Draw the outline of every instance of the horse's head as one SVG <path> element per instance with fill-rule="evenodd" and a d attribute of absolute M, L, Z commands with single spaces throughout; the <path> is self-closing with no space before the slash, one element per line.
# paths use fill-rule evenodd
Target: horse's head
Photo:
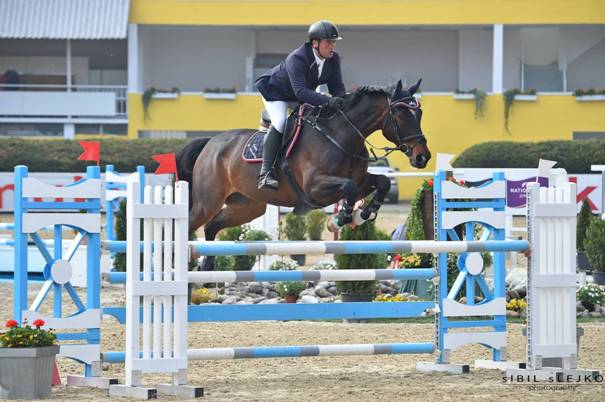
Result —
<path fill-rule="evenodd" d="M 388 101 L 389 110 L 383 126 L 382 132 L 386 139 L 397 145 L 399 149 L 407 155 L 412 166 L 421 169 L 426 166 L 431 157 L 426 138 L 422 132 L 421 125 L 422 112 L 419 101 L 413 96 L 420 86 L 421 78 L 416 84 L 403 89 L 401 80 L 399 80 Z"/>

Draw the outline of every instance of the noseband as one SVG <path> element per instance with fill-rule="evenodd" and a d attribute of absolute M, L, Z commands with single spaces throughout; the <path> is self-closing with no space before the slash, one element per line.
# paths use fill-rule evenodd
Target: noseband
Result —
<path fill-rule="evenodd" d="M 390 121 L 393 130 L 400 142 L 395 149 L 401 151 L 406 154 L 406 156 L 411 157 L 414 149 L 419 143 L 426 144 L 426 138 L 422 133 L 402 138 L 399 137 L 399 126 L 393 112 L 395 108 L 405 107 L 412 110 L 420 110 L 420 103 L 413 95 L 398 100 L 392 103 L 389 97 L 387 95 L 388 109 L 388 115 L 384 122 L 382 130 L 384 132 Z M 406 146 L 405 141 L 415 140 L 411 146 Z"/>

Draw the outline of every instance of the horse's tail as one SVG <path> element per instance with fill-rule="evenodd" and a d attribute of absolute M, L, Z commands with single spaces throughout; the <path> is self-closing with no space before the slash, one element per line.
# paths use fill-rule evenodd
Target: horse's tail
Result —
<path fill-rule="evenodd" d="M 187 181 L 189 184 L 191 194 L 192 172 L 198 156 L 204 147 L 211 138 L 196 138 L 188 143 L 176 153 L 176 157 L 177 171 L 179 179 Z"/>

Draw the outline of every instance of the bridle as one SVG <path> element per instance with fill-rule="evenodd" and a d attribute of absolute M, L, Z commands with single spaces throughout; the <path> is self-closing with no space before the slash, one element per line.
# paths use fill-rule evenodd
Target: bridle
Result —
<path fill-rule="evenodd" d="M 418 144 L 426 144 L 427 141 L 425 135 L 421 133 L 403 138 L 399 138 L 399 126 L 394 115 L 394 109 L 404 107 L 413 110 L 420 110 L 420 103 L 413 95 L 409 95 L 392 103 L 389 96 L 387 96 L 388 108 L 388 114 L 383 125 L 382 130 L 384 133 L 390 121 L 393 130 L 400 142 L 395 148 L 389 147 L 382 148 L 383 150 L 392 152 L 396 150 L 400 150 L 407 155 L 406 156 L 411 157 L 414 149 Z M 406 146 L 405 141 L 416 140 L 411 146 Z"/>
<path fill-rule="evenodd" d="M 402 138 L 399 137 L 399 126 L 394 115 L 394 109 L 401 107 L 406 107 L 413 110 L 420 110 L 420 104 L 413 95 L 399 99 L 395 102 L 391 102 L 390 96 L 385 94 L 388 102 L 388 113 L 381 130 L 384 132 L 389 121 L 399 141 L 396 147 L 377 147 L 370 143 L 359 129 L 339 107 L 337 111 L 359 137 L 368 145 L 373 156 L 374 161 L 386 159 L 388 155 L 395 151 L 402 151 L 406 156 L 411 157 L 414 149 L 418 144 L 426 144 L 426 137 L 422 133 Z M 310 124 L 317 132 L 321 134 L 347 156 L 351 158 L 360 159 L 368 161 L 371 159 L 358 154 L 351 155 L 331 136 L 325 132 L 317 123 L 318 114 L 314 121 L 303 117 L 303 121 Z M 375 149 L 386 152 L 383 156 L 378 157 L 374 151 Z M 411 146 L 407 146 L 404 141 L 416 140 Z"/>

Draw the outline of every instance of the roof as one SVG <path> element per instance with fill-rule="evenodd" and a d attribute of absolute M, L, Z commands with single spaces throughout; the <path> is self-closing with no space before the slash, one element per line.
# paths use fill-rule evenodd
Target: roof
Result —
<path fill-rule="evenodd" d="M 0 38 L 11 39 L 125 39 L 127 35 L 127 30 L 130 0 L 0 0 Z"/>

